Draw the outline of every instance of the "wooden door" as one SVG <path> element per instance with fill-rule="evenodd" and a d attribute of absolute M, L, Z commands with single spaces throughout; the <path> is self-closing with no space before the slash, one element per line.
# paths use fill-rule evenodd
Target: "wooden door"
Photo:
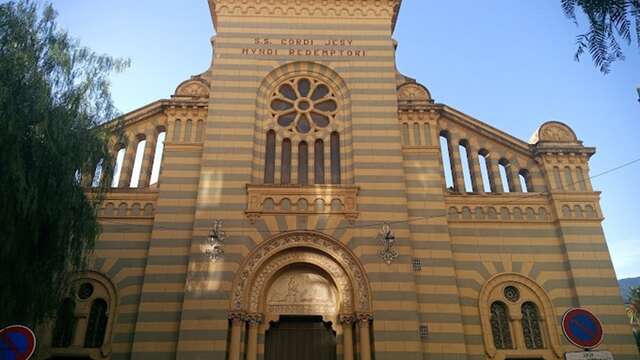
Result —
<path fill-rule="evenodd" d="M 331 328 L 331 323 L 323 323 L 321 316 L 281 316 L 279 322 L 273 322 L 266 334 L 265 353 L 265 360 L 336 360 L 336 334 Z"/>

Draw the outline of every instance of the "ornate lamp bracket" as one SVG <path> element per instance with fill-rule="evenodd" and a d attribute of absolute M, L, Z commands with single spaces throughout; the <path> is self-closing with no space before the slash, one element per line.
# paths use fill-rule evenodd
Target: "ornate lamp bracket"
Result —
<path fill-rule="evenodd" d="M 223 224 L 222 220 L 214 220 L 212 229 L 210 231 L 207 239 L 207 243 L 209 247 L 205 252 L 206 256 L 212 261 L 215 262 L 223 258 L 224 254 L 223 246 L 225 239 L 225 233 L 222 229 Z"/>
<path fill-rule="evenodd" d="M 389 265 L 400 255 L 397 250 L 393 248 L 395 241 L 395 236 L 391 229 L 389 224 L 385 223 L 382 227 L 380 234 L 383 244 L 383 249 L 379 253 L 379 254 L 386 264 Z"/>

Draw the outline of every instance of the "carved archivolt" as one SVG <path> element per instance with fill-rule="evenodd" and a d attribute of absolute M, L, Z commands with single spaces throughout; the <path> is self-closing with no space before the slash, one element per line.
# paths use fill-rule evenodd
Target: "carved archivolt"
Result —
<path fill-rule="evenodd" d="M 398 99 L 401 101 L 431 101 L 431 96 L 427 89 L 420 85 L 415 83 L 410 83 L 401 86 L 398 90 Z"/>
<path fill-rule="evenodd" d="M 247 257 L 237 273 L 233 285 L 231 301 L 231 310 L 257 312 L 261 304 L 261 299 L 264 298 L 265 286 L 278 271 L 291 264 L 300 263 L 306 263 L 315 265 L 325 270 L 331 277 L 340 291 L 343 311 L 351 311 L 366 312 L 371 310 L 371 298 L 369 284 L 363 268 L 352 252 L 343 244 L 322 233 L 304 231 L 295 231 L 278 235 L 262 243 Z"/>
<path fill-rule="evenodd" d="M 577 136 L 570 127 L 563 123 L 555 121 L 551 121 L 545 123 L 539 127 L 533 135 L 530 141 L 531 144 L 535 144 L 539 142 L 578 142 Z"/>
<path fill-rule="evenodd" d="M 184 97 L 204 98 L 209 96 L 209 85 L 207 81 L 200 77 L 195 76 L 189 80 L 185 81 L 178 86 L 175 92 L 175 96 Z"/>

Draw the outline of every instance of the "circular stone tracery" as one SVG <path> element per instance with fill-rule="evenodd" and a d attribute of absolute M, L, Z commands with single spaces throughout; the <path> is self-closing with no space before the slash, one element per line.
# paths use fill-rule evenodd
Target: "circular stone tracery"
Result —
<path fill-rule="evenodd" d="M 286 81 L 277 86 L 271 98 L 270 107 L 272 113 L 279 126 L 286 128 L 291 131 L 295 130 L 299 133 L 304 134 L 326 128 L 335 118 L 338 108 L 337 102 L 335 96 L 327 85 L 320 81 L 306 77 L 298 77 Z"/>

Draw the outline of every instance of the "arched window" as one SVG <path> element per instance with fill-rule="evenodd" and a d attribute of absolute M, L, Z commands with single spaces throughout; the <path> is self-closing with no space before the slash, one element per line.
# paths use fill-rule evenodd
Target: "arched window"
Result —
<path fill-rule="evenodd" d="M 414 145 L 421 145 L 420 126 L 417 122 L 413 124 L 413 129 Z"/>
<path fill-rule="evenodd" d="M 285 139 L 282 141 L 281 156 L 281 184 L 291 184 L 291 153 L 292 147 L 290 139 Z"/>
<path fill-rule="evenodd" d="M 158 182 L 160 173 L 163 156 L 164 150 L 164 145 L 166 138 L 166 131 L 161 131 L 158 136 L 155 150 L 151 172 L 150 181 L 150 185 L 156 184 Z"/>
<path fill-rule="evenodd" d="M 480 150 L 478 154 L 479 163 L 483 186 L 484 192 L 488 193 L 493 191 L 492 186 L 492 182 L 490 176 L 489 167 L 488 152 L 485 150 Z"/>
<path fill-rule="evenodd" d="M 62 302 L 56 314 L 55 326 L 53 332 L 52 343 L 52 347 L 62 348 L 63 347 L 68 347 L 72 344 L 76 322 L 75 315 L 74 317 L 75 303 L 71 298 L 65 298 Z"/>
<path fill-rule="evenodd" d="M 123 166 L 126 149 L 123 146 L 118 152 L 116 156 L 116 162 L 114 168 L 113 179 L 112 177 L 111 187 L 116 188 L 119 186 L 119 183 Z"/>
<path fill-rule="evenodd" d="M 468 151 L 469 145 L 467 140 L 460 140 L 459 147 L 458 147 L 461 165 L 463 179 L 466 192 L 474 192 L 473 185 L 469 157 Z"/>
<path fill-rule="evenodd" d="M 95 170 L 91 186 L 94 188 L 99 188 L 102 182 L 103 165 L 104 159 L 101 159 L 97 164 Z"/>
<path fill-rule="evenodd" d="M 146 139 L 141 137 L 137 145 L 132 173 L 131 177 L 130 184 L 129 184 L 131 188 L 138 188 L 141 173 L 142 165 L 145 153 L 146 143 Z"/>
<path fill-rule="evenodd" d="M 324 151 L 324 142 L 319 139 L 315 141 L 314 150 L 314 164 L 315 184 L 325 184 Z"/>
<path fill-rule="evenodd" d="M 522 316 L 522 326 L 525 345 L 527 349 L 540 349 L 544 348 L 543 338 L 540 323 L 540 318 L 538 308 L 533 302 L 526 302 L 521 306 Z"/>
<path fill-rule="evenodd" d="M 86 330 L 84 346 L 88 348 L 96 348 L 103 345 L 108 319 L 107 312 L 107 304 L 105 300 L 99 298 L 93 301 L 90 312 Z"/>
<path fill-rule="evenodd" d="M 564 190 L 564 187 L 561 178 L 560 170 L 559 167 L 554 167 L 553 170 L 554 174 L 554 178 L 556 185 L 555 189 L 552 190 L 560 191 Z"/>
<path fill-rule="evenodd" d="M 525 169 L 521 169 L 518 175 L 519 177 L 521 187 L 521 191 L 524 193 L 533 192 L 533 186 L 531 178 L 529 171 Z"/>
<path fill-rule="evenodd" d="M 507 308 L 503 302 L 494 302 L 491 306 L 491 316 L 490 320 L 494 343 L 496 349 L 513 349 L 513 344 L 510 329 Z"/>
<path fill-rule="evenodd" d="M 198 120 L 196 128 L 196 137 L 195 141 L 198 142 L 202 142 L 203 140 L 204 127 L 204 123 L 203 120 Z"/>
<path fill-rule="evenodd" d="M 446 188 L 451 189 L 455 188 L 453 177 L 453 165 L 451 161 L 451 158 L 448 133 L 445 131 L 440 132 L 440 145 L 441 155 L 443 166 L 445 180 L 445 184 Z"/>
<path fill-rule="evenodd" d="M 298 184 L 303 185 L 308 185 L 308 146 L 305 141 L 301 141 L 298 146 Z"/>
<path fill-rule="evenodd" d="M 566 183 L 569 191 L 575 191 L 575 183 L 573 179 L 571 168 L 567 166 L 567 167 L 564 168 L 564 174 Z"/>
<path fill-rule="evenodd" d="M 275 166 L 275 131 L 269 130 L 266 137 L 265 161 L 264 180 L 265 184 L 274 184 Z"/>
<path fill-rule="evenodd" d="M 407 123 L 403 123 L 402 126 L 402 143 L 405 145 L 409 145 L 409 126 Z"/>
<path fill-rule="evenodd" d="M 331 135 L 331 180 L 332 184 L 341 184 L 341 172 L 340 149 L 340 138 L 338 132 L 332 132 Z"/>
<path fill-rule="evenodd" d="M 576 180 L 578 187 L 579 191 L 586 191 L 586 181 L 583 170 L 581 167 L 577 167 L 576 169 L 577 181 Z"/>
<path fill-rule="evenodd" d="M 181 120 L 176 120 L 174 124 L 173 142 L 176 143 L 180 141 L 181 127 Z"/>
<path fill-rule="evenodd" d="M 187 120 L 186 125 L 185 123 L 184 142 L 189 143 L 191 142 L 192 132 L 192 120 Z"/>

